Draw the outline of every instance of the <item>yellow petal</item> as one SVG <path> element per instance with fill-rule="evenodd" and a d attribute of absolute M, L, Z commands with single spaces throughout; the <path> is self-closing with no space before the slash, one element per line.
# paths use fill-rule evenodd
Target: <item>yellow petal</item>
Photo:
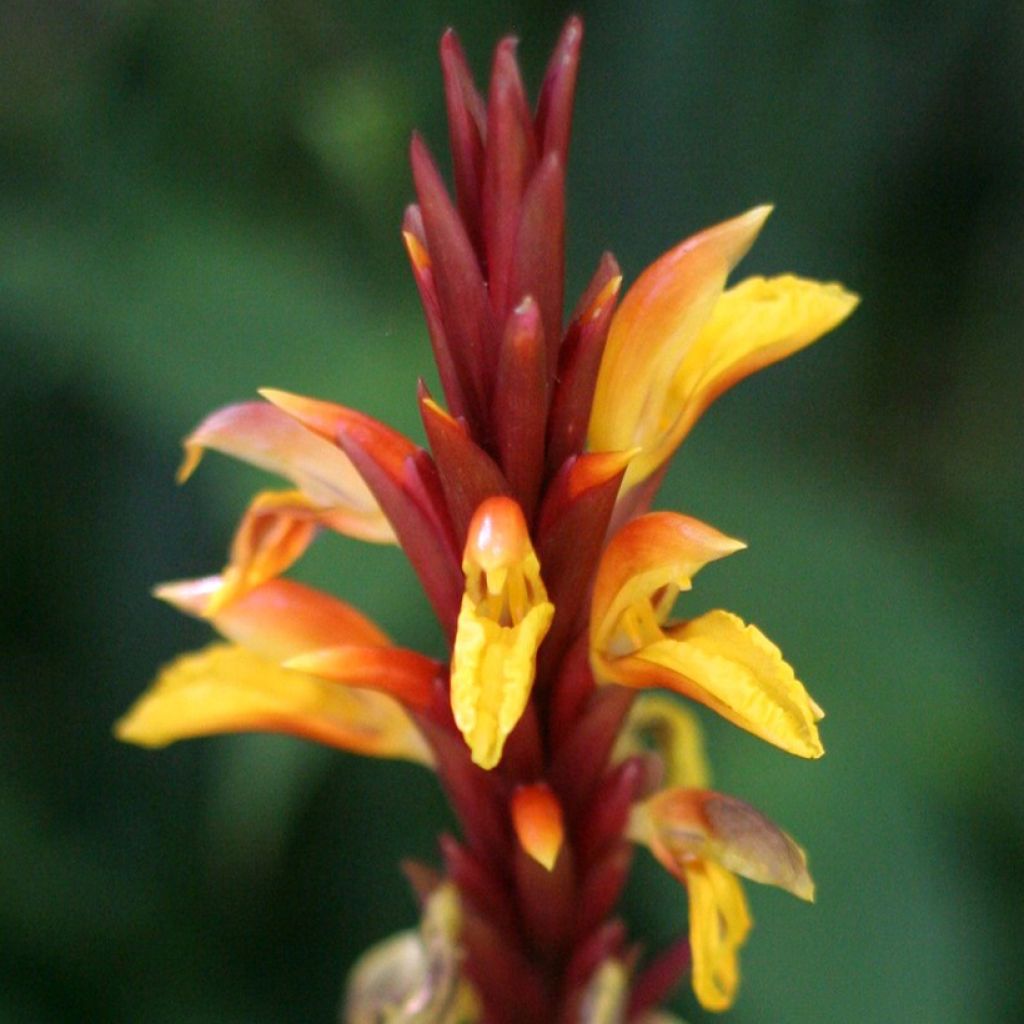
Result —
<path fill-rule="evenodd" d="M 659 755 L 664 767 L 664 788 L 680 787 L 703 789 L 710 783 L 710 772 L 705 755 L 703 739 L 697 717 L 677 700 L 669 696 L 658 694 L 642 694 L 633 703 L 624 727 L 616 744 L 614 755 L 616 761 L 652 750 Z"/>
<path fill-rule="evenodd" d="M 787 274 L 772 278 L 752 277 L 725 291 L 715 304 L 711 315 L 676 370 L 661 413 L 660 438 L 645 452 L 644 459 L 654 468 L 669 457 L 712 401 L 741 379 L 804 348 L 841 323 L 855 308 L 860 299 L 835 283 L 821 283 Z M 642 469 L 635 471 L 641 479 Z"/>
<path fill-rule="evenodd" d="M 713 862 L 695 861 L 685 867 L 684 877 L 689 899 L 689 930 L 693 967 L 692 978 L 694 991 L 703 1008 L 715 1011 L 727 1010 L 733 1003 L 739 982 L 738 952 L 748 936 L 752 923 L 745 896 L 737 879 L 729 872 Z"/>
<path fill-rule="evenodd" d="M 394 534 L 375 499 L 349 459 L 338 447 L 307 429 L 285 412 L 266 402 L 246 402 L 222 408 L 209 415 L 184 441 L 185 457 L 178 475 L 180 481 L 187 479 L 195 469 L 206 449 L 215 449 L 284 477 L 292 482 L 322 514 L 325 525 L 354 537 L 375 542 L 394 543 Z"/>
<path fill-rule="evenodd" d="M 629 483 L 639 482 L 656 468 L 645 453 L 658 444 L 663 425 L 663 408 L 676 373 L 722 292 L 728 273 L 749 249 L 771 210 L 764 205 L 707 230 L 681 243 L 647 268 L 628 291 L 612 320 L 597 382 L 587 444 L 594 451 L 627 450 L 639 445 L 643 452 L 626 471 Z"/>
<path fill-rule="evenodd" d="M 278 732 L 298 736 L 364 755 L 433 763 L 428 747 L 400 705 L 386 694 L 351 688 L 281 667 L 240 646 L 216 644 L 194 653 L 183 655 L 166 667 L 152 686 L 114 727 L 118 739 L 144 746 L 159 747 L 184 738 L 243 731 Z"/>
<path fill-rule="evenodd" d="M 540 577 L 540 568 L 520 507 L 510 498 L 496 497 L 481 503 L 469 527 L 463 561 L 466 586 L 458 619 L 451 670 L 451 703 L 455 721 L 470 749 L 473 762 L 488 770 L 499 763 L 505 742 L 523 713 L 531 692 L 536 669 L 536 653 L 550 626 L 554 611 Z"/>
<path fill-rule="evenodd" d="M 754 626 L 746 625 L 736 616 L 718 609 L 669 630 L 664 639 L 649 644 L 632 655 L 616 660 L 608 669 L 615 681 L 625 685 L 669 688 L 711 708 L 730 721 L 782 749 L 802 757 L 816 758 L 825 753 L 815 724 L 823 715 L 774 644 Z"/>

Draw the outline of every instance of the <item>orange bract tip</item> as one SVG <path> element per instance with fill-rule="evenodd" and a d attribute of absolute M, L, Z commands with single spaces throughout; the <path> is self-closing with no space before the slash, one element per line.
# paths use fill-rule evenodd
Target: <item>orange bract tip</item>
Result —
<path fill-rule="evenodd" d="M 564 823 L 561 805 L 555 795 L 546 783 L 541 782 L 530 785 L 518 786 L 512 797 L 510 807 L 513 826 L 520 844 L 525 852 L 549 871 L 553 869 L 564 840 Z"/>
<path fill-rule="evenodd" d="M 297 420 L 308 429 L 333 442 L 336 438 L 338 422 L 349 411 L 344 407 L 330 402 L 309 398 L 273 388 L 261 388 L 258 393 L 272 404 Z"/>
<path fill-rule="evenodd" d="M 431 268 L 431 263 L 428 251 L 418 238 L 410 231 L 403 231 L 403 237 L 409 257 L 416 271 L 420 273 Z"/>

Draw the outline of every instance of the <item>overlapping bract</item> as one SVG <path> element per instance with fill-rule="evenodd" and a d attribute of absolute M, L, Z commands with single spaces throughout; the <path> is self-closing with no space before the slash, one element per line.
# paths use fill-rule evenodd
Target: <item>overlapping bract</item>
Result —
<path fill-rule="evenodd" d="M 504 1024 L 577 1020 L 587 1024 L 661 1020 L 655 1009 L 691 958 L 697 998 L 712 1010 L 730 1005 L 738 983 L 737 953 L 751 925 L 737 874 L 811 898 L 805 855 L 788 836 L 744 802 L 711 791 L 696 718 L 656 688 L 689 698 L 786 751 L 811 759 L 824 753 L 816 724 L 823 715 L 774 645 L 757 629 L 718 609 L 675 623 L 672 606 L 700 568 L 745 546 L 693 518 L 648 509 L 669 459 L 708 404 L 739 379 L 806 346 L 847 316 L 857 299 L 839 287 L 786 276 L 726 284 L 770 212 L 761 206 L 681 242 L 640 275 L 618 305 L 622 275 L 606 254 L 563 330 L 564 180 L 582 25 L 571 18 L 559 41 L 531 114 L 509 39 L 496 50 L 488 98 L 479 95 L 457 39 L 449 32 L 440 44 L 456 194 L 451 197 L 423 140 L 414 137 L 410 156 L 418 202 L 406 211 L 402 232 L 439 372 L 443 403 L 419 385 L 426 448 L 354 409 L 281 391 L 213 413 L 185 440 L 184 480 L 207 448 L 222 451 L 287 478 L 293 489 L 258 494 L 244 515 L 221 574 L 158 587 L 157 596 L 211 623 L 227 641 L 174 661 L 117 726 L 119 737 L 148 747 L 213 732 L 275 729 L 360 753 L 410 759 L 435 768 L 466 836 L 440 840 L 450 885 L 425 868 L 414 877 L 425 907 L 423 927 L 371 953 L 353 976 L 346 1019 L 445 1024 L 480 1018 Z M 416 572 L 451 653 L 449 666 L 391 643 L 382 630 L 342 601 L 281 577 L 324 527 L 362 540 L 400 544 Z M 689 939 L 636 975 L 621 923 L 610 918 L 629 865 L 629 840 L 647 847 L 690 893 Z"/>

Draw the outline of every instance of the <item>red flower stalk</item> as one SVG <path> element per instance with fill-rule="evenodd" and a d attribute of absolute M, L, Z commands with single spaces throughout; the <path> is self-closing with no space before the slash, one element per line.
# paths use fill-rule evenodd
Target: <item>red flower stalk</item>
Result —
<path fill-rule="evenodd" d="M 647 512 L 674 449 L 714 398 L 744 376 L 808 344 L 848 315 L 857 300 L 840 288 L 787 276 L 724 284 L 768 216 L 764 206 L 687 239 L 644 272 L 617 307 L 621 275 L 607 254 L 567 322 L 563 322 L 564 182 L 582 27 L 572 18 L 562 32 L 531 114 L 510 38 L 497 46 L 487 100 L 479 94 L 454 33 L 440 41 L 455 190 L 453 199 L 421 138 L 412 138 L 411 161 L 418 202 L 406 211 L 403 232 L 443 389 L 443 406 L 420 384 L 419 400 L 429 451 L 351 408 L 276 391 L 210 415 L 186 440 L 185 477 L 211 447 L 285 475 L 295 489 L 258 495 L 238 529 L 227 568 L 218 576 L 162 586 L 157 595 L 211 622 L 227 641 L 177 660 L 117 726 L 120 738 L 154 747 L 187 736 L 245 729 L 286 731 L 364 754 L 412 759 L 434 768 L 462 826 L 462 838 L 440 837 L 441 871 L 409 867 L 423 906 L 422 926 L 371 950 L 353 973 L 345 1010 L 347 1021 L 539 1023 L 646 1021 L 688 969 L 699 1001 L 716 1010 L 730 1005 L 739 982 L 736 954 L 751 924 L 737 874 L 811 898 L 813 890 L 802 850 L 765 817 L 740 800 L 710 791 L 695 716 L 657 688 L 686 696 L 792 754 L 820 757 L 819 709 L 771 641 L 723 610 L 672 622 L 673 602 L 701 567 L 744 546 L 677 512 Z M 452 652 L 447 665 L 394 646 L 380 629 L 341 601 L 280 577 L 323 527 L 376 542 L 399 542 L 417 573 Z M 646 846 L 689 890 L 689 935 L 651 959 L 614 915 L 636 843 Z"/>

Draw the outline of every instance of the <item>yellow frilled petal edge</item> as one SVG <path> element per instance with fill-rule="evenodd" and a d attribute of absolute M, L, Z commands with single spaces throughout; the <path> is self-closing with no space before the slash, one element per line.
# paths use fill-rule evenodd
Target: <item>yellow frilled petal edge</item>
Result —
<path fill-rule="evenodd" d="M 664 770 L 664 788 L 680 787 L 702 789 L 710 785 L 710 771 L 705 752 L 702 733 L 696 715 L 671 696 L 659 694 L 641 694 L 634 702 L 617 741 L 613 757 L 616 761 L 652 751 L 660 757 Z"/>
<path fill-rule="evenodd" d="M 739 881 L 729 871 L 710 861 L 695 861 L 684 868 L 684 880 L 688 891 L 690 924 L 689 931 L 693 962 L 692 981 L 695 994 L 706 1010 L 721 1011 L 728 1009 L 734 1001 L 739 982 L 738 952 L 748 937 L 752 922 L 746 899 Z"/>
<path fill-rule="evenodd" d="M 611 678 L 626 685 L 665 687 L 706 705 L 736 725 L 792 754 L 813 759 L 825 753 L 815 724 L 824 716 L 777 648 L 763 633 L 731 613 L 716 610 L 665 631 L 665 638 L 649 644 L 633 654 L 609 663 Z"/>
<path fill-rule="evenodd" d="M 115 725 L 115 734 L 123 741 L 149 747 L 161 747 L 177 740 L 222 733 L 253 731 L 290 734 L 363 755 L 407 760 L 432 765 L 432 754 L 410 718 L 396 701 L 383 693 L 349 687 L 300 672 L 286 669 L 238 645 L 214 644 L 199 651 L 181 656 L 164 668 L 153 685 Z"/>

